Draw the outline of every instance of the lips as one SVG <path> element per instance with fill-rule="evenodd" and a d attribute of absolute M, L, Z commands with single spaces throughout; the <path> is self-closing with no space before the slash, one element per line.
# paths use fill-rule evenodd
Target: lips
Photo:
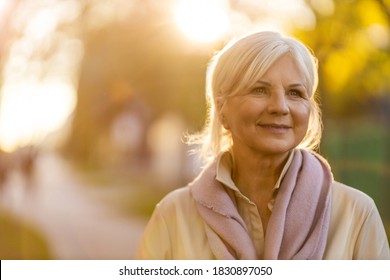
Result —
<path fill-rule="evenodd" d="M 264 128 L 268 128 L 273 129 L 271 128 L 278 129 L 288 129 L 292 127 L 290 126 L 285 124 L 269 123 L 261 123 L 257 125 L 259 125 L 259 126 Z"/>
<path fill-rule="evenodd" d="M 278 123 L 259 123 L 258 126 L 264 132 L 274 135 L 284 135 L 289 132 L 292 127 L 290 125 Z"/>

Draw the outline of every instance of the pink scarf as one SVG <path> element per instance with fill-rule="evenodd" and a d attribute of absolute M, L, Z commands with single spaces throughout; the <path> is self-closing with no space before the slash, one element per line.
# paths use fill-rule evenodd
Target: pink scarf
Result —
<path fill-rule="evenodd" d="M 322 259 L 326 244 L 330 215 L 330 186 L 333 180 L 332 174 L 329 166 L 325 159 L 316 154 L 303 150 L 296 150 L 291 164 L 281 183 L 267 228 L 265 238 L 264 259 L 274 260 L 279 259 Z M 207 168 L 190 185 L 192 195 L 196 202 L 199 213 L 205 222 L 206 233 L 212 250 L 217 259 L 256 259 L 256 252 L 245 223 L 237 211 L 234 195 L 215 179 L 217 160 Z"/>

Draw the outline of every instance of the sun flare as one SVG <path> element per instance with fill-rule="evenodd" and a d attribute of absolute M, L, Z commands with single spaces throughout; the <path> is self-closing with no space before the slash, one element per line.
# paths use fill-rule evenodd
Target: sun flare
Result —
<path fill-rule="evenodd" d="M 217 0 L 178 0 L 178 2 L 175 11 L 175 19 L 178 26 L 183 33 L 192 40 L 200 42 L 211 42 L 219 39 L 226 33 L 229 28 L 229 20 L 227 8 L 223 1 Z"/>
<path fill-rule="evenodd" d="M 2 95 L 0 110 L 0 147 L 4 150 L 11 152 L 21 146 L 33 144 L 37 144 L 45 138 L 49 134 L 59 129 L 65 122 L 75 107 L 76 99 L 76 94 L 73 88 L 69 84 L 62 82 L 50 82 L 45 84 L 33 83 L 25 83 L 17 85 L 7 85 L 3 87 L 1 95 Z"/>

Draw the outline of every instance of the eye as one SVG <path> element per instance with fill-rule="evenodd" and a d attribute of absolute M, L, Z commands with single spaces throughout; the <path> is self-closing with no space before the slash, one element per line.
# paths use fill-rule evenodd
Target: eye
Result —
<path fill-rule="evenodd" d="M 253 89 L 252 92 L 258 94 L 262 94 L 266 93 L 266 89 L 263 87 L 257 87 Z"/>
<path fill-rule="evenodd" d="M 302 96 L 302 93 L 298 90 L 289 90 L 288 93 L 288 95 L 296 97 L 298 97 Z"/>
<path fill-rule="evenodd" d="M 305 90 L 295 89 L 290 89 L 289 91 L 288 89 L 287 95 L 293 98 L 302 98 L 306 100 L 308 99 L 307 92 Z"/>

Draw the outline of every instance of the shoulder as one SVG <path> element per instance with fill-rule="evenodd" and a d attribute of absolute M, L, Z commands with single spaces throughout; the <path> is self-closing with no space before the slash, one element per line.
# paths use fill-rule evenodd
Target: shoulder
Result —
<path fill-rule="evenodd" d="M 165 195 L 157 205 L 155 211 L 159 212 L 163 216 L 172 218 L 174 216 L 181 216 L 181 217 L 189 215 L 192 213 L 196 212 L 196 205 L 194 200 L 192 197 L 189 186 L 185 186 L 174 190 Z"/>
<path fill-rule="evenodd" d="M 332 183 L 331 215 L 328 236 L 327 248 L 325 254 L 325 259 L 388 259 L 390 256 L 386 234 L 380 215 L 373 199 L 361 191 L 354 188 L 338 182 Z"/>
<path fill-rule="evenodd" d="M 354 188 L 338 182 L 334 182 L 332 185 L 331 206 L 331 223 L 336 224 L 339 230 L 359 232 L 360 228 L 370 219 L 378 217 L 379 219 L 379 215 L 374 201 L 371 197 L 361 191 Z"/>
<path fill-rule="evenodd" d="M 191 197 L 190 190 L 188 186 L 184 186 L 186 187 L 181 187 L 172 191 L 165 195 L 157 205 L 159 207 L 163 207 L 163 208 L 167 207 L 171 207 L 174 205 L 178 205 L 189 202 L 192 198 Z"/>
<path fill-rule="evenodd" d="M 335 182 L 332 184 L 331 205 L 331 220 L 339 226 L 343 223 L 344 227 L 348 226 L 352 227 L 351 230 L 358 230 L 358 228 L 362 227 L 364 223 L 374 215 L 377 215 L 377 209 L 374 200 L 366 194 L 361 191 L 354 188 L 346 185 L 339 182 Z"/>
<path fill-rule="evenodd" d="M 336 205 L 343 206 L 343 208 L 347 207 L 352 208 L 355 210 L 369 211 L 376 206 L 372 198 L 363 192 L 357 189 L 339 182 L 334 181 L 332 185 L 332 204 Z"/>

